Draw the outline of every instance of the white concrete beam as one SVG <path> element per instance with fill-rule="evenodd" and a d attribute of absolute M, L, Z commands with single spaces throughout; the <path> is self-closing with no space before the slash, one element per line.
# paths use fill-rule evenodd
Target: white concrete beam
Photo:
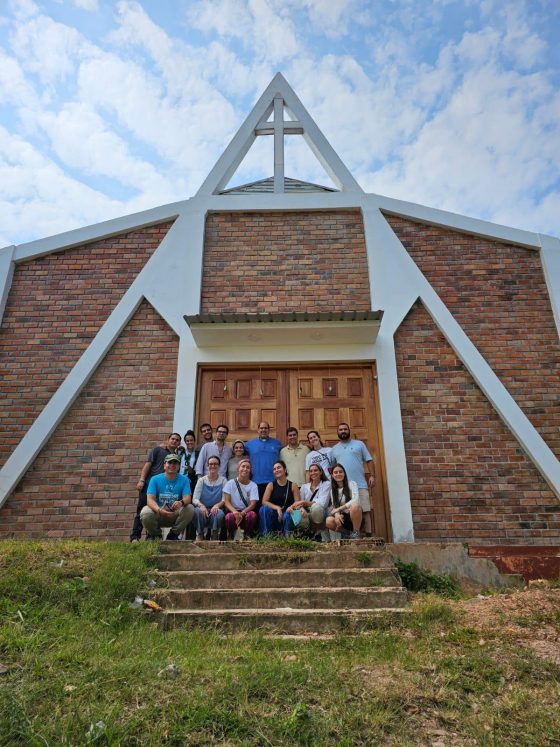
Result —
<path fill-rule="evenodd" d="M 15 246 L 8 246 L 0 250 L 0 326 L 3 319 L 4 313 L 12 283 L 15 266 L 14 256 L 15 254 Z"/>

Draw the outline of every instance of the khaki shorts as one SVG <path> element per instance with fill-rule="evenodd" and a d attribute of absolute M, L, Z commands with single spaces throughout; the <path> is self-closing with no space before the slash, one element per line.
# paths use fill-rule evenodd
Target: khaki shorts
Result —
<path fill-rule="evenodd" d="M 371 511 L 371 506 L 369 490 L 368 488 L 358 489 L 360 506 L 364 512 Z"/>

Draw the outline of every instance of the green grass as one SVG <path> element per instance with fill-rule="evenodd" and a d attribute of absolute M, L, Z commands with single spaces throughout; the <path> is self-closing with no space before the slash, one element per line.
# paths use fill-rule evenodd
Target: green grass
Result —
<path fill-rule="evenodd" d="M 518 645 L 515 636 L 494 626 L 484 634 L 485 644 L 455 603 L 435 595 L 418 595 L 410 615 L 393 624 L 379 624 L 356 638 L 341 634 L 332 640 L 270 641 L 254 630 L 223 638 L 216 629 L 177 629 L 165 633 L 155 623 L 156 617 L 128 607 L 135 595 L 145 589 L 153 570 L 158 543 L 125 544 L 86 542 L 1 542 L 0 547 L 0 662 L 10 669 L 0 677 L 0 742 L 1 746 L 149 745 L 318 745 L 413 745 L 434 743 L 496 745 L 554 745 L 560 732 L 558 669 Z M 180 669 L 176 678 L 163 671 L 172 662 Z"/>

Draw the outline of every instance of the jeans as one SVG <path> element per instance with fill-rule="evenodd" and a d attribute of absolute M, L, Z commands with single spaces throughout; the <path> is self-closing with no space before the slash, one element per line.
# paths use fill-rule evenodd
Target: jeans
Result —
<path fill-rule="evenodd" d="M 209 526 L 212 532 L 221 531 L 224 520 L 225 514 L 223 510 L 219 509 L 213 517 L 210 513 L 210 509 L 205 517 L 203 517 L 198 506 L 195 509 L 195 516 L 196 530 L 197 534 L 204 534 Z"/>
<path fill-rule="evenodd" d="M 259 513 L 259 522 L 261 535 L 265 536 L 272 532 L 277 532 L 280 528 L 280 523 L 277 511 L 274 509 L 267 505 L 263 505 Z M 290 513 L 285 510 L 282 514 L 281 529 L 283 534 L 287 536 L 294 531 L 294 527 Z"/>

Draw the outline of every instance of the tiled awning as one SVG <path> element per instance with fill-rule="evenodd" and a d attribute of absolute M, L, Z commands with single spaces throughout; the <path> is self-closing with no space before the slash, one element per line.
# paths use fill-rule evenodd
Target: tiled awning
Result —
<path fill-rule="evenodd" d="M 325 312 L 313 313 L 305 312 L 206 314 L 188 315 L 184 317 L 192 333 L 198 347 L 263 346 L 345 344 L 354 343 L 371 344 L 375 342 L 383 314 L 382 310 L 365 312 L 347 311 L 345 312 Z"/>

